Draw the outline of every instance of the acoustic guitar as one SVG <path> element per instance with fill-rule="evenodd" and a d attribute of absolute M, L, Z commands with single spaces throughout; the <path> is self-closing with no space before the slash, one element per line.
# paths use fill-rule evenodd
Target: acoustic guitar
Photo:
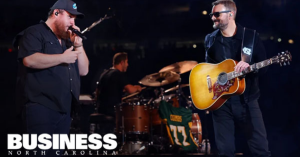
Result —
<path fill-rule="evenodd" d="M 222 106 L 231 96 L 235 95 L 239 95 L 244 92 L 246 87 L 244 75 L 254 71 L 261 68 L 268 66 L 272 64 L 277 64 L 284 65 L 289 64 L 292 59 L 291 53 L 287 51 L 278 54 L 278 55 L 271 58 L 249 66 L 248 68 L 241 72 L 235 72 L 234 69 L 238 62 L 234 60 L 230 59 L 225 60 L 218 64 L 200 63 L 193 68 L 190 74 L 189 80 L 191 97 L 195 107 L 201 110 L 216 110 Z"/>

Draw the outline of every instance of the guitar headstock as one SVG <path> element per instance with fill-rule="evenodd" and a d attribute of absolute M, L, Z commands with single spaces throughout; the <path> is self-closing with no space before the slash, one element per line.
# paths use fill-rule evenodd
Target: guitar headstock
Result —
<path fill-rule="evenodd" d="M 291 53 L 287 50 L 287 51 L 279 53 L 278 54 L 278 55 L 273 57 L 272 60 L 273 63 L 277 63 L 280 64 L 281 67 L 283 63 L 284 66 L 288 64 L 289 65 L 290 65 L 290 61 L 292 61 L 292 57 Z"/>

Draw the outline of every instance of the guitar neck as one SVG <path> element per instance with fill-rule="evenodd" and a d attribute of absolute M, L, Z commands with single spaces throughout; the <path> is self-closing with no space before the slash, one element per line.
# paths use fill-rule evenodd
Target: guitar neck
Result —
<path fill-rule="evenodd" d="M 250 67 L 246 69 L 242 72 L 238 72 L 232 71 L 234 72 L 227 73 L 227 79 L 230 80 L 241 76 L 252 72 L 259 69 L 270 65 L 273 64 L 272 59 L 269 59 L 262 61 L 249 66 Z"/>

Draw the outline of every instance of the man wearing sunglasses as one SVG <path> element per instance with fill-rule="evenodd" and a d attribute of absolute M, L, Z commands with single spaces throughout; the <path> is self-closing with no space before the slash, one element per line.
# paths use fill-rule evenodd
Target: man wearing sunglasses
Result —
<path fill-rule="evenodd" d="M 245 76 L 246 82 L 246 89 L 242 95 L 234 96 L 229 99 L 222 107 L 212 112 L 216 143 L 219 155 L 223 157 L 234 157 L 235 149 L 235 127 L 241 128 L 246 138 L 248 146 L 244 152 L 244 156 L 266 157 L 270 156 L 266 132 L 261 112 L 259 107 L 258 100 L 260 94 L 258 84 L 258 75 L 265 72 L 267 69 L 262 69 L 258 72 L 249 74 Z M 206 63 L 218 63 L 223 61 L 226 59 L 232 59 L 240 62 L 235 66 L 235 71 L 240 72 L 248 68 L 252 64 L 266 59 L 266 53 L 263 45 L 257 33 L 253 36 L 254 38 L 252 57 L 250 64 L 241 60 L 241 51 L 244 29 L 245 28 L 235 22 L 237 9 L 234 0 L 218 0 L 212 3 L 212 11 L 210 15 L 215 31 L 205 36 Z"/>

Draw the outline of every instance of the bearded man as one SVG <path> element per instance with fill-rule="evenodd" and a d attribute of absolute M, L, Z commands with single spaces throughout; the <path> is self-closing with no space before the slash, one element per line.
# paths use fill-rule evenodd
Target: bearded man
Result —
<path fill-rule="evenodd" d="M 263 157 L 269 157 L 270 155 L 265 127 L 261 111 L 258 102 L 258 100 L 260 95 L 258 74 L 265 73 L 266 67 L 258 72 L 249 74 L 245 76 L 246 82 L 246 89 L 242 95 L 233 96 L 224 103 L 218 110 L 212 111 L 213 123 L 215 134 L 215 139 L 219 155 L 223 157 L 235 157 L 235 128 L 241 128 L 245 135 L 248 147 L 244 152 L 244 156 Z M 238 63 L 235 67 L 235 72 L 242 72 L 252 64 L 261 61 L 266 60 L 266 52 L 258 34 L 254 30 L 251 37 L 244 35 L 245 28 L 235 22 L 237 10 L 234 0 L 218 0 L 212 3 L 213 6 L 210 15 L 215 31 L 205 37 L 206 62 L 211 63 L 218 63 L 223 61 L 226 59 L 232 59 L 238 61 Z M 242 51 L 243 39 L 247 39 L 253 41 L 253 50 L 247 55 L 251 54 L 253 57 L 248 60 L 243 58 Z"/>

